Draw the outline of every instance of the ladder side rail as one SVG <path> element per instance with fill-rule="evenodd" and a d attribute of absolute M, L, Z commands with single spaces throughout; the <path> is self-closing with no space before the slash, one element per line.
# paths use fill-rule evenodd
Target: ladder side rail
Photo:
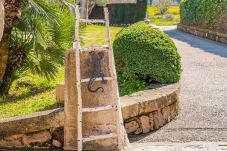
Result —
<path fill-rule="evenodd" d="M 79 32 L 79 28 L 80 14 L 78 4 L 76 7 L 76 14 L 75 31 L 75 37 L 74 48 L 76 49 L 75 54 L 76 73 L 76 80 L 77 98 L 77 112 L 78 110 L 77 117 L 77 145 L 78 151 L 82 151 L 83 144 L 82 127 L 82 100 L 81 87 L 81 83 L 80 66 L 80 45 Z"/>
<path fill-rule="evenodd" d="M 109 20 L 109 12 L 107 7 L 104 7 L 104 18 L 106 30 L 106 42 L 108 47 L 111 48 L 111 43 L 110 34 L 110 30 L 109 23 L 110 25 Z"/>
<path fill-rule="evenodd" d="M 79 51 L 81 47 L 80 44 L 79 32 L 80 22 L 80 14 L 78 5 L 76 5 L 75 8 L 75 37 L 73 45 L 73 49 L 74 48 L 78 51 Z"/>
<path fill-rule="evenodd" d="M 122 145 L 123 145 L 121 140 L 121 136 L 123 136 L 122 131 L 123 123 L 122 116 L 120 102 L 119 89 L 116 83 L 117 83 L 117 78 L 115 64 L 113 50 L 111 44 L 110 34 L 109 19 L 109 15 L 108 8 L 106 7 L 104 7 L 105 24 L 106 26 L 106 41 L 109 48 L 110 49 L 109 54 L 109 63 L 110 61 L 109 69 L 114 79 L 115 83 L 114 85 L 116 90 L 116 97 L 117 95 L 116 102 L 116 115 L 117 129 L 118 145 L 118 149 L 122 149 Z M 111 68 L 112 65 L 112 70 Z"/>

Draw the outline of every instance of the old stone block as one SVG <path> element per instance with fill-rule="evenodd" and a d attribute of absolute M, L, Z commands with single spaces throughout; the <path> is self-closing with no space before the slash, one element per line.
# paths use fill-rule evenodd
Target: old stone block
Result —
<path fill-rule="evenodd" d="M 143 129 L 141 127 L 137 129 L 137 130 L 133 133 L 137 135 L 142 133 L 143 131 Z"/>
<path fill-rule="evenodd" d="M 154 125 L 154 129 L 159 129 L 160 128 L 159 123 L 158 117 L 158 113 L 159 112 L 155 111 L 151 114 L 153 114 Z"/>
<path fill-rule="evenodd" d="M 143 131 L 143 133 L 148 133 L 150 130 L 150 121 L 148 116 L 142 116 L 140 117 L 141 127 Z"/>
<path fill-rule="evenodd" d="M 154 128 L 157 129 L 158 129 L 164 125 L 165 123 L 163 116 L 164 115 L 162 115 L 160 110 L 153 112 L 154 124 Z"/>
<path fill-rule="evenodd" d="M 166 106 L 168 107 L 165 107 L 161 110 L 163 117 L 166 122 L 169 122 L 170 120 L 170 115 L 171 117 L 170 112 L 170 106 Z"/>
<path fill-rule="evenodd" d="M 135 121 L 132 121 L 128 123 L 125 123 L 125 127 L 126 131 L 128 134 L 134 132 L 139 128 L 139 124 Z"/>
<path fill-rule="evenodd" d="M 22 147 L 23 146 L 20 140 L 14 140 L 10 141 L 4 140 L 0 140 L 0 147 Z"/>
<path fill-rule="evenodd" d="M 56 86 L 56 91 L 55 96 L 58 103 L 64 103 L 64 90 L 65 86 L 64 82 L 60 82 L 62 83 L 58 83 Z"/>
<path fill-rule="evenodd" d="M 152 113 L 150 113 L 149 116 L 150 126 L 150 130 L 154 130 L 154 118 Z"/>
<path fill-rule="evenodd" d="M 175 102 L 174 104 L 170 105 L 170 114 L 172 120 L 176 115 L 176 111 Z"/>
<path fill-rule="evenodd" d="M 52 146 L 59 148 L 63 145 L 59 142 L 59 141 L 54 139 L 52 142 Z"/>
<path fill-rule="evenodd" d="M 38 132 L 40 133 L 33 134 L 26 136 L 24 136 L 22 140 L 24 145 L 30 145 L 32 143 L 41 143 L 49 141 L 51 138 L 52 137 L 49 131 L 44 131 L 42 132 Z"/>
<path fill-rule="evenodd" d="M 4 138 L 4 140 L 8 141 L 12 141 L 21 139 L 24 135 L 22 134 L 18 134 L 20 135 L 14 135 L 7 137 Z"/>
<path fill-rule="evenodd" d="M 135 105 L 130 105 L 126 107 L 124 107 L 122 108 L 122 112 L 124 120 L 130 118 L 130 117 L 134 117 L 138 115 L 139 111 L 139 107 L 138 103 L 133 104 Z"/>

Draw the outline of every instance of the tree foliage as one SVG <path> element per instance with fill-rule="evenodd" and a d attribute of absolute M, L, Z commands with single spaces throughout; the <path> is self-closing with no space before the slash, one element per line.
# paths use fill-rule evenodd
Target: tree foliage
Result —
<path fill-rule="evenodd" d="M 51 2 L 52 1 L 38 0 L 27 0 L 22 3 L 21 9 L 21 17 L 18 23 L 13 27 L 9 37 L 10 42 L 8 58 L 7 65 L 3 79 L 2 83 L 0 83 L 0 88 L 1 94 L 7 94 L 11 85 L 14 80 L 23 76 L 27 73 L 39 74 L 40 76 L 44 76 L 48 79 L 54 78 L 58 70 L 58 66 L 64 62 L 64 54 L 65 50 L 71 47 L 74 37 L 74 16 L 66 6 Z"/>
<path fill-rule="evenodd" d="M 218 23 L 221 27 L 221 25 L 227 18 L 227 0 L 181 0 L 181 22 L 185 24 L 193 25 L 197 25 L 204 26 L 210 28 L 211 28 L 217 25 Z"/>

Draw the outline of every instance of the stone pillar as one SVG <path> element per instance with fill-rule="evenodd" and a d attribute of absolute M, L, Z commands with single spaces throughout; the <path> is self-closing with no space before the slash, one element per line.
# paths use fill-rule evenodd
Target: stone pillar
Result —
<path fill-rule="evenodd" d="M 66 56 L 65 94 L 65 131 L 65 139 L 64 150 L 77 150 L 77 100 L 76 93 L 77 95 L 75 76 L 76 78 L 75 63 L 75 50 L 70 50 Z M 82 99 L 83 108 L 94 108 L 102 106 L 111 105 L 115 105 L 117 98 L 117 88 L 116 90 L 117 84 L 116 80 L 111 78 L 107 79 L 106 84 L 99 80 L 92 83 L 92 89 L 95 89 L 99 87 L 102 87 L 104 91 L 98 91 L 94 93 L 90 92 L 88 88 L 89 79 L 90 75 L 86 73 L 94 66 L 88 63 L 91 58 L 90 51 L 83 51 L 80 53 L 81 67 L 81 78 L 86 80 L 81 83 Z M 121 131 L 120 143 L 124 146 L 128 141 L 123 125 L 118 129 L 117 126 L 117 121 L 116 123 L 118 117 L 116 113 L 116 108 L 108 109 L 108 110 L 92 112 L 83 113 L 82 122 L 82 131 L 83 137 L 96 136 L 108 134 L 113 133 L 117 134 L 117 129 Z M 119 142 L 117 136 L 112 138 L 100 139 L 93 141 L 83 143 L 83 149 L 88 150 L 117 150 Z M 107 77 L 112 77 L 110 69 L 109 57 L 108 54 L 109 54 L 108 50 L 97 50 L 97 47 L 94 51 L 98 54 L 99 52 L 103 52 L 104 56 L 102 62 L 102 70 L 106 78 Z M 123 120 L 121 116 L 119 119 Z"/>

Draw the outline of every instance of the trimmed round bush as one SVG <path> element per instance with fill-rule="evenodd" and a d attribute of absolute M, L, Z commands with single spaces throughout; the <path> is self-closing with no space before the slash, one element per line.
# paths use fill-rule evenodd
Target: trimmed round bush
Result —
<path fill-rule="evenodd" d="M 174 83 L 179 81 L 181 74 L 182 70 L 181 65 L 181 59 L 179 55 L 176 47 L 172 40 L 163 32 L 149 27 L 143 22 L 139 22 L 126 28 L 119 32 L 116 37 L 113 44 L 114 51 L 117 71 L 118 75 L 121 94 L 128 94 L 145 87 L 151 82 L 170 83 Z M 130 82 L 130 86 L 126 85 Z M 133 89 L 128 91 L 127 89 Z M 134 81 L 135 85 L 132 84 Z"/>

